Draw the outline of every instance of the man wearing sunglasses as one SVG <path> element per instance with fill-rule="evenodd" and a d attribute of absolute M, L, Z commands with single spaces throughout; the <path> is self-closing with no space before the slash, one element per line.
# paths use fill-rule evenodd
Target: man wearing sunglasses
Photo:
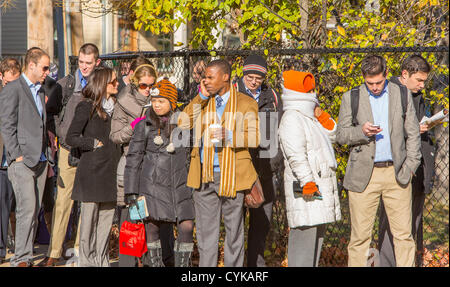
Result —
<path fill-rule="evenodd" d="M 63 253 L 63 246 L 69 220 L 73 204 L 73 200 L 71 198 L 76 170 L 76 166 L 79 159 L 80 154 L 77 149 L 72 149 L 65 141 L 66 134 L 74 116 L 76 107 L 83 97 L 81 91 L 87 84 L 88 78 L 94 69 L 100 64 L 99 51 L 95 44 L 87 43 L 81 46 L 78 55 L 78 68 L 73 75 L 70 74 L 58 81 L 55 88 L 50 95 L 47 104 L 47 113 L 54 118 L 56 134 L 59 148 L 58 157 L 58 165 L 59 171 L 57 183 L 57 193 L 53 211 L 53 223 L 51 229 L 49 246 L 46 258 L 37 265 L 40 266 L 55 266 L 61 256 L 67 259 Z M 77 251 L 78 243 L 78 233 L 75 245 L 75 251 Z"/>
<path fill-rule="evenodd" d="M 47 172 L 48 160 L 49 156 L 47 142 L 45 99 L 45 91 L 41 86 L 49 72 L 50 58 L 46 52 L 39 48 L 34 47 L 28 50 L 25 56 L 25 70 L 18 79 L 11 82 L 3 89 L 0 95 L 0 129 L 5 145 L 8 168 L 8 176 L 12 184 L 16 200 L 16 214 L 15 253 L 10 262 L 12 267 L 28 267 L 33 265 L 33 243 L 37 227 L 37 218 L 42 199 Z"/>

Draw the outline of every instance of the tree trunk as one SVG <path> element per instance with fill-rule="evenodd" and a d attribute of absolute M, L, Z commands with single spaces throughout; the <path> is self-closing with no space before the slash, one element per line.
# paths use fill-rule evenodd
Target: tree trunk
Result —
<path fill-rule="evenodd" d="M 78 56 L 78 52 L 80 48 L 83 44 L 84 42 L 83 27 L 82 16 L 81 11 L 79 12 L 69 12 L 70 22 L 71 37 L 72 49 L 72 54 L 76 56 Z"/>
<path fill-rule="evenodd" d="M 51 0 L 27 0 L 27 16 L 28 38 L 27 45 L 28 49 L 32 47 L 38 47 L 42 49 L 48 53 L 51 61 L 53 61 L 54 51 L 54 46 L 53 42 L 54 37 L 53 20 L 53 8 Z"/>

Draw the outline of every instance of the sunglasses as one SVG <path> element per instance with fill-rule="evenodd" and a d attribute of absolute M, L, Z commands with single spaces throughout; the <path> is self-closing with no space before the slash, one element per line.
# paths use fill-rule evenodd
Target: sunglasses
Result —
<path fill-rule="evenodd" d="M 108 84 L 110 84 L 114 86 L 118 83 L 118 82 L 117 78 L 115 79 Z"/>
<path fill-rule="evenodd" d="M 139 88 L 143 90 L 144 90 L 148 88 L 152 88 L 154 84 L 151 84 L 139 83 Z"/>
<path fill-rule="evenodd" d="M 48 66 L 43 66 L 42 69 L 43 72 L 45 72 L 49 71 L 50 67 Z"/>

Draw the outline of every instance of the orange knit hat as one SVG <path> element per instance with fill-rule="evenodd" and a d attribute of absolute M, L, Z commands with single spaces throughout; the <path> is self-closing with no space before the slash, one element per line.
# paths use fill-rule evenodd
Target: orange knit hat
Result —
<path fill-rule="evenodd" d="M 311 73 L 307 72 L 303 72 L 292 70 L 287 71 L 283 72 L 284 88 L 287 89 L 303 93 L 308 93 L 315 89 L 315 81 L 314 77 Z"/>
<path fill-rule="evenodd" d="M 175 110 L 177 103 L 178 94 L 177 89 L 174 84 L 172 84 L 169 80 L 165 79 L 162 79 L 153 86 L 151 91 L 150 92 L 151 96 L 156 98 L 159 97 L 168 99 L 171 105 L 172 110 Z"/>

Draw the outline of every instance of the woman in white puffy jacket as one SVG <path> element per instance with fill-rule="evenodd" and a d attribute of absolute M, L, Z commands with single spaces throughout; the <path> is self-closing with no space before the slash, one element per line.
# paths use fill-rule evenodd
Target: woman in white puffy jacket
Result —
<path fill-rule="evenodd" d="M 337 184 L 335 171 L 337 166 L 332 143 L 335 137 L 336 124 L 329 114 L 319 108 L 317 98 L 314 92 L 315 82 L 312 74 L 290 70 L 283 73 L 284 84 L 282 97 L 284 112 L 279 128 L 278 134 L 281 148 L 285 161 L 284 184 L 286 202 L 287 216 L 290 229 L 288 247 L 288 265 L 292 267 L 313 267 L 318 266 L 322 245 L 327 223 L 331 223 L 341 219 L 341 215 Z"/>

